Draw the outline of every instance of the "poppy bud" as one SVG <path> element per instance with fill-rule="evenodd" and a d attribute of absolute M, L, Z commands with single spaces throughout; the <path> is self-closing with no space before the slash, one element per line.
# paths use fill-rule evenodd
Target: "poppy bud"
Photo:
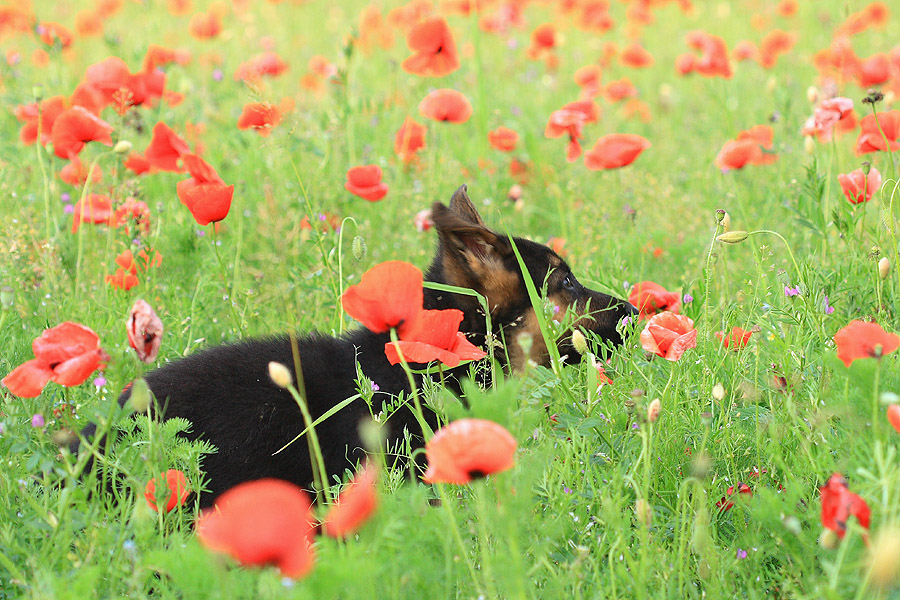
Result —
<path fill-rule="evenodd" d="M 518 184 L 513 184 L 510 188 L 507 196 L 509 200 L 513 202 L 517 202 L 521 199 L 523 191 L 522 186 Z"/>
<path fill-rule="evenodd" d="M 285 389 L 291 386 L 293 382 L 292 374 L 286 366 L 277 362 L 272 361 L 268 363 L 269 375 L 273 382 L 278 386 Z"/>
<path fill-rule="evenodd" d="M 815 152 L 816 146 L 815 140 L 813 136 L 805 136 L 804 141 L 804 151 L 808 154 L 812 154 Z"/>
<path fill-rule="evenodd" d="M 734 231 L 728 232 L 719 235 L 716 239 L 721 242 L 731 244 L 736 244 L 741 242 L 745 240 L 749 237 L 749 233 L 746 231 Z"/>
<path fill-rule="evenodd" d="M 44 95 L 44 90 L 43 85 L 38 84 L 33 86 L 32 90 L 33 98 L 39 102 L 43 99 Z"/>
<path fill-rule="evenodd" d="M 840 540 L 836 532 L 826 528 L 821 533 L 818 540 L 820 546 L 826 549 L 834 549 L 838 547 Z"/>
<path fill-rule="evenodd" d="M 704 452 L 700 452 L 694 459 L 691 464 L 691 473 L 693 477 L 701 480 L 706 478 L 712 465 L 712 462 L 708 455 Z"/>
<path fill-rule="evenodd" d="M 723 228 L 723 232 L 727 233 L 730 229 L 731 221 L 730 216 L 726 211 L 723 217 L 721 224 Z"/>
<path fill-rule="evenodd" d="M 133 144 L 127 140 L 121 140 L 117 142 L 113 148 L 113 153 L 120 155 L 125 155 L 131 152 L 133 148 Z"/>
<path fill-rule="evenodd" d="M 716 223 L 721 225 L 727 213 L 724 209 L 718 209 L 715 211 L 715 215 Z"/>
<path fill-rule="evenodd" d="M 588 352 L 587 342 L 585 336 L 579 330 L 575 330 L 572 334 L 571 339 L 572 344 L 577 352 L 580 354 L 584 354 Z"/>
<path fill-rule="evenodd" d="M 712 396 L 718 401 L 722 401 L 725 395 L 725 390 L 723 385 L 719 381 L 714 386 L 712 390 Z"/>
<path fill-rule="evenodd" d="M 7 310 L 13 307 L 15 297 L 13 288 L 9 286 L 3 286 L 0 289 L 0 306 L 3 310 Z"/>
<path fill-rule="evenodd" d="M 626 413 L 630 415 L 634 413 L 635 407 L 635 401 L 631 399 L 626 399 L 624 403 Z"/>
<path fill-rule="evenodd" d="M 886 256 L 881 258 L 878 262 L 878 269 L 879 277 L 883 280 L 887 279 L 890 269 L 890 261 Z M 4 302 L 4 307 L 6 306 Z"/>
<path fill-rule="evenodd" d="M 647 412 L 647 418 L 650 423 L 653 423 L 657 421 L 660 415 L 661 411 L 661 401 L 659 398 L 655 398 L 648 407 Z"/>
<path fill-rule="evenodd" d="M 694 553 L 699 556 L 704 556 L 709 546 L 709 515 L 707 509 L 702 506 L 698 510 L 695 517 L 693 525 L 693 532 L 691 538 L 691 547 Z"/>
<path fill-rule="evenodd" d="M 358 235 L 354 237 L 351 248 L 353 255 L 356 260 L 362 260 L 366 256 L 367 252 L 367 247 L 364 238 Z"/>
<path fill-rule="evenodd" d="M 650 526 L 652 519 L 652 509 L 648 502 L 642 498 L 635 502 L 634 510 L 638 522 L 642 524 L 646 527 Z"/>
<path fill-rule="evenodd" d="M 811 104 L 815 104 L 818 100 L 818 90 L 815 86 L 811 86 L 807 88 L 806 96 L 807 94 L 807 99 Z"/>
<path fill-rule="evenodd" d="M 900 529 L 889 527 L 885 527 L 879 534 L 871 548 L 869 558 L 869 577 L 872 582 L 880 587 L 886 588 L 896 581 L 900 572 Z"/>
<path fill-rule="evenodd" d="M 711 426 L 713 416 L 711 412 L 707 411 L 703 411 L 700 416 L 703 425 L 707 427 Z"/>
<path fill-rule="evenodd" d="M 869 161 L 865 161 L 861 163 L 861 171 L 862 171 L 864 175 L 868 175 L 871 169 L 871 164 Z"/>
<path fill-rule="evenodd" d="M 146 412 L 149 408 L 151 399 L 149 387 L 146 381 L 142 378 L 138 378 L 132 383 L 130 395 L 128 402 L 130 406 L 135 412 L 142 413 Z"/>

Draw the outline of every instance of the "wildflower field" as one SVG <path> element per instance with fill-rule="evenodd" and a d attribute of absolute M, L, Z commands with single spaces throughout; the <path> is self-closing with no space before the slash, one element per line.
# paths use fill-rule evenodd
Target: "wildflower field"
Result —
<path fill-rule="evenodd" d="M 0 378 L 0 598 L 900 598 L 900 255 L 900 5 L 848 0 L 441 0 L 324 2 L 313 0 L 26 0 L 0 5 Z M 192 424 L 178 419 L 157 423 L 136 400 L 119 409 L 117 398 L 127 385 L 146 399 L 142 373 L 214 345 L 284 332 L 340 334 L 369 324 L 353 306 L 364 275 L 399 260 L 426 271 L 437 241 L 428 210 L 463 185 L 489 228 L 551 245 L 588 287 L 632 302 L 641 315 L 621 322 L 622 346 L 606 346 L 579 331 L 551 302 L 533 299 L 549 347 L 559 340 L 579 353 L 508 373 L 462 336 L 452 357 L 492 374 L 465 383 L 466 404 L 430 380 L 416 395 L 448 425 L 434 435 L 417 478 L 379 458 L 377 386 L 360 375 L 358 400 L 372 404 L 372 462 L 309 493 L 268 480 L 215 509 L 200 510 L 204 457 L 216 449 L 178 437 Z M 110 453 L 68 450 L 88 423 L 121 433 Z M 462 468 L 437 452 L 441 444 L 471 449 L 479 462 Z M 389 400 L 391 410 L 410 410 L 409 398 Z M 120 482 L 115 493 L 103 493 L 107 474 Z M 90 458 L 104 459 L 105 470 L 85 469 Z M 506 338 L 525 348 L 536 340 Z"/>

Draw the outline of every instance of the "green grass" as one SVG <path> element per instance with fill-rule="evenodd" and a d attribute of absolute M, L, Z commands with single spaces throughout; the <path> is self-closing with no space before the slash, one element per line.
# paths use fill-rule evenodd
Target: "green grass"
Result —
<path fill-rule="evenodd" d="M 650 123 L 624 119 L 621 107 L 600 99 L 602 120 L 585 128 L 584 149 L 606 132 L 638 133 L 654 144 L 631 166 L 601 173 L 565 161 L 565 141 L 542 136 L 549 113 L 578 97 L 573 71 L 598 59 L 607 40 L 625 46 L 625 4 L 612 3 L 616 28 L 601 36 L 586 34 L 544 2 L 526 7 L 527 28 L 496 37 L 479 30 L 476 17 L 449 16 L 463 67 L 438 81 L 408 75 L 398 65 L 408 54 L 401 34 L 390 51 L 345 51 L 365 2 L 254 4 L 245 11 L 227 9 L 220 38 L 201 42 L 188 35 L 189 16 L 175 17 L 156 1 L 126 4 L 106 22 L 103 37 L 77 39 L 70 50 L 50 49 L 47 67 L 33 66 L 34 35 L 7 35 L 0 48 L 21 54 L 21 63 L 0 65 L 4 110 L 0 116 L 0 288 L 0 376 L 32 357 L 31 341 L 47 328 L 71 319 L 95 329 L 110 359 L 103 386 L 48 387 L 38 399 L 20 399 L 0 390 L 0 598 L 402 597 L 629 598 L 897 598 L 897 587 L 879 590 L 867 581 L 867 545 L 855 520 L 838 549 L 821 548 L 819 487 L 837 470 L 872 509 L 871 538 L 900 521 L 900 438 L 885 420 L 881 392 L 900 393 L 898 353 L 845 366 L 836 359 L 832 335 L 853 319 L 874 319 L 889 331 L 898 332 L 898 256 L 885 220 L 898 172 L 887 153 L 855 157 L 853 133 L 805 154 L 800 128 L 813 109 L 805 90 L 818 82 L 812 59 L 857 2 L 802 2 L 796 18 L 775 17 L 774 2 L 697 2 L 693 15 L 665 5 L 639 38 L 657 62 L 640 72 L 614 62 L 604 69 L 604 82 L 629 76 L 653 114 Z M 589 286 L 625 297 L 632 283 L 650 279 L 695 299 L 682 308 L 699 329 L 698 344 L 675 363 L 646 357 L 635 332 L 606 368 L 614 383 L 595 396 L 587 363 L 554 371 L 538 366 L 485 392 L 471 390 L 473 414 L 499 421 L 521 445 L 514 470 L 460 488 L 402 484 L 398 473 L 384 476 L 379 511 L 352 540 L 317 539 L 317 566 L 307 578 L 288 583 L 273 569 L 245 570 L 199 546 L 191 528 L 196 506 L 159 516 L 145 505 L 142 485 L 167 468 L 182 468 L 192 482 L 202 481 L 197 448 L 174 441 L 179 422 L 148 429 L 113 408 L 120 389 L 147 369 L 128 348 L 123 325 L 134 299 L 147 299 L 165 323 L 160 363 L 217 343 L 290 330 L 336 333 L 354 326 L 340 311 L 339 294 L 373 264 L 398 258 L 426 268 L 436 243 L 433 233 L 416 233 L 412 217 L 463 184 L 490 226 L 541 241 L 563 236 L 576 274 Z M 89 64 L 118 55 L 136 71 L 150 42 L 192 51 L 190 64 L 169 66 L 167 88 L 186 95 L 182 105 L 137 109 L 124 120 L 107 108 L 115 140 L 127 139 L 142 151 L 158 119 L 184 134 L 187 123 L 203 123 L 204 157 L 236 191 L 231 211 L 218 233 L 199 227 L 174 194 L 181 174 L 159 173 L 134 178 L 105 147 L 89 143 L 81 160 L 97 159 L 104 177 L 98 191 L 143 199 L 151 208 L 152 229 L 142 242 L 163 254 L 163 262 L 130 291 L 113 290 L 103 280 L 132 240 L 123 230 L 86 225 L 74 236 L 60 196 L 82 194 L 55 177 L 64 161 L 18 141 L 13 106 L 30 102 L 38 84 L 46 97 L 71 94 Z M 700 28 L 723 36 L 730 47 L 775 28 L 797 32 L 798 44 L 770 70 L 741 62 L 730 80 L 677 76 L 673 66 L 687 32 Z M 57 448 L 58 433 L 110 415 L 131 430 L 116 459 L 134 493 L 110 499 L 75 481 L 75 459 Z M 417 102 L 435 86 L 459 89 L 474 103 L 474 117 L 461 126 L 430 122 L 418 163 L 407 167 L 393 153 L 394 134 L 408 114 L 420 122 Z M 774 128 L 777 163 L 722 174 L 712 163 L 721 146 L 739 132 L 765 122 Z M 509 156 L 488 147 L 486 132 L 503 124 L 522 136 L 514 157 L 533 164 L 519 210 L 507 201 Z M 243 104 L 291 96 L 297 105 L 268 138 L 235 128 Z M 231 79 L 236 67 L 269 44 L 291 65 L 287 73 L 254 89 Z M 864 161 L 872 161 L 888 184 L 870 203 L 851 208 L 836 181 Z M 367 203 L 343 190 L 348 167 L 380 163 L 391 192 L 379 203 Z M 530 29 L 553 20 L 563 35 L 556 72 L 526 57 Z M 862 58 L 895 47 L 899 13 L 886 26 L 853 37 L 853 48 Z M 337 64 L 341 75 L 318 96 L 298 84 L 316 53 Z M 771 230 L 733 246 L 716 243 L 715 209 L 728 210 L 734 230 Z M 742 352 L 725 351 L 712 334 L 736 326 L 760 328 Z M 300 228 L 304 215 L 345 217 L 342 234 Z M 76 7 L 35 5 L 40 17 L 73 26 Z M 725 513 L 715 505 L 740 480 L 753 488 Z M 428 398 L 454 417 L 467 412 L 446 392 L 431 390 Z M 639 418 L 654 397 L 662 400 L 662 417 L 652 427 Z M 840 90 L 865 116 L 864 91 L 850 82 Z M 651 506 L 649 528 L 634 515 L 638 499 Z M 876 265 L 879 256 L 891 256 L 892 273 L 881 281 Z M 366 255 L 356 258 L 350 245 L 357 234 L 365 240 Z M 761 31 L 750 26 L 753 12 L 769 19 Z M 784 286 L 801 286 L 801 296 L 785 297 Z M 47 420 L 43 429 L 30 424 L 38 412 Z M 45 220 L 44 185 L 49 195 L 50 221 Z"/>

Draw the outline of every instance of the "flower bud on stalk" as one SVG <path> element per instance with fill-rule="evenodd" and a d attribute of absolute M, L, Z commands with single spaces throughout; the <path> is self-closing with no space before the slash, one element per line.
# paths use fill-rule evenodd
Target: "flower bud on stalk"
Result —
<path fill-rule="evenodd" d="M 716 239 L 721 242 L 731 244 L 736 244 L 741 242 L 745 240 L 749 237 L 749 233 L 746 231 L 731 231 L 719 235 Z"/>
<path fill-rule="evenodd" d="M 887 279 L 890 269 L 890 262 L 887 256 L 881 258 L 878 262 L 878 269 L 879 277 L 883 280 Z"/>
<path fill-rule="evenodd" d="M 273 382 L 278 386 L 285 389 L 292 385 L 293 381 L 292 374 L 286 366 L 280 363 L 272 361 L 268 363 L 269 375 Z"/>

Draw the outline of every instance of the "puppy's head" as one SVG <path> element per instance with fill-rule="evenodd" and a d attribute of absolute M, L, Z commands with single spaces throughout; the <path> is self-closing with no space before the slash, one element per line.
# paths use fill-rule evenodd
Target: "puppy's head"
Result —
<path fill-rule="evenodd" d="M 452 196 L 449 207 L 437 202 L 432 206 L 432 216 L 439 238 L 437 255 L 428 274 L 429 280 L 474 290 L 487 299 L 494 331 L 506 341 L 506 351 L 514 370 L 530 359 L 540 364 L 549 364 L 549 357 L 527 289 L 524 277 L 529 277 L 538 291 L 547 298 L 551 306 L 559 307 L 560 317 L 571 309 L 576 315 L 574 326 L 588 330 L 604 340 L 616 344 L 622 343 L 616 327 L 624 317 L 636 314 L 635 309 L 627 302 L 585 287 L 578 281 L 566 261 L 547 246 L 519 238 L 513 238 L 528 273 L 523 274 L 508 237 L 488 228 L 469 199 L 464 184 Z M 461 329 L 476 332 L 484 329 L 476 325 L 478 321 L 484 322 L 484 316 L 477 314 L 477 304 L 470 298 L 461 298 L 454 293 L 454 301 L 467 315 Z M 532 344 L 528 356 L 514 340 L 522 331 L 531 334 Z M 570 357 L 576 356 L 573 348 L 561 340 L 560 349 Z M 436 302 L 434 308 L 448 308 L 449 304 Z"/>

